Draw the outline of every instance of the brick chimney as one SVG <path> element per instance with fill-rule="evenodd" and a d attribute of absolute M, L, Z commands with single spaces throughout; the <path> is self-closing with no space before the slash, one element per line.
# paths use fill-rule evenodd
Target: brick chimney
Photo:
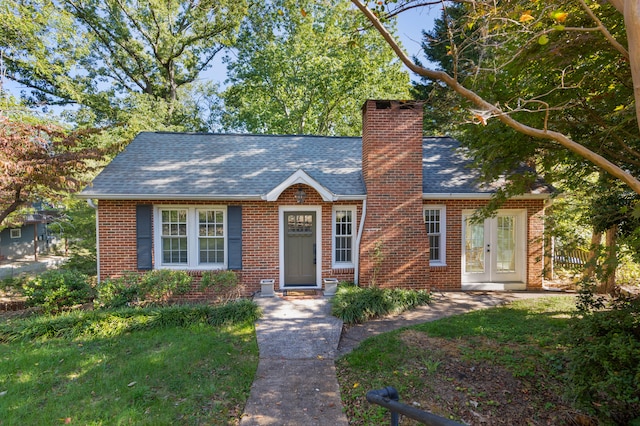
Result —
<path fill-rule="evenodd" d="M 429 245 L 422 212 L 422 147 L 423 107 L 421 102 L 368 100 L 363 107 L 362 170 L 367 192 L 367 209 L 360 249 L 360 286 L 374 284 L 381 287 L 393 287 L 417 289 L 428 289 L 429 259 Z"/>

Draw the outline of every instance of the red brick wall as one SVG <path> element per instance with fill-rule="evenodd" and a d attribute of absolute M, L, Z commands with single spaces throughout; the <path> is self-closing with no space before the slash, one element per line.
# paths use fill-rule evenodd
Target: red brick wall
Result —
<path fill-rule="evenodd" d="M 101 279 L 118 276 L 124 271 L 137 271 L 136 226 L 136 201 L 122 201 L 100 200 L 97 214 L 99 226 L 98 234 L 99 248 L 100 275 Z"/>
<path fill-rule="evenodd" d="M 368 285 L 374 283 L 379 286 L 424 289 L 429 285 L 428 240 L 422 216 L 422 104 L 406 104 L 396 101 L 367 101 L 363 109 L 363 176 L 367 191 L 367 211 L 361 244 L 360 285 Z M 381 257 L 376 261 L 376 252 Z"/>
<path fill-rule="evenodd" d="M 166 201 L 160 200 L 139 202 L 127 201 L 100 200 L 98 210 L 99 226 L 100 273 L 101 279 L 120 276 L 124 271 L 137 271 L 136 238 L 136 204 L 172 205 L 242 205 L 243 247 L 243 267 L 240 276 L 245 295 L 249 295 L 260 289 L 259 279 L 272 278 L 276 280 L 275 287 L 279 289 L 279 209 L 281 205 L 298 206 L 293 195 L 298 189 L 297 185 L 284 191 L 277 202 L 251 201 L 243 202 Z M 354 269 L 332 269 L 332 207 L 336 205 L 357 206 L 356 217 L 359 222 L 362 210 L 360 201 L 331 203 L 323 202 L 320 196 L 310 187 L 303 186 L 307 196 L 303 206 L 322 206 L 322 277 L 350 281 L 354 281 Z M 205 299 L 214 293 L 208 291 L 206 295 L 196 292 L 184 299 Z M 198 283 L 200 275 L 199 271 L 190 271 Z"/>
<path fill-rule="evenodd" d="M 440 290 L 461 290 L 462 252 L 462 211 L 480 208 L 486 205 L 486 201 L 478 200 L 424 200 L 424 205 L 446 205 L 446 266 L 430 267 L 430 287 Z M 509 200 L 500 208 L 505 209 L 526 209 L 527 222 L 526 227 L 527 252 L 526 279 L 527 290 L 541 289 L 542 284 L 542 273 L 543 265 L 542 261 L 543 245 L 542 237 L 543 227 L 543 216 L 544 200 Z"/>

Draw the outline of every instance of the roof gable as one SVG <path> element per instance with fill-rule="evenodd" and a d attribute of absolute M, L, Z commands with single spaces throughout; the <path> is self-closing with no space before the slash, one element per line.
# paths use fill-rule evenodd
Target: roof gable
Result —
<path fill-rule="evenodd" d="M 317 191 L 324 201 L 336 201 L 340 198 L 335 194 L 328 190 L 317 181 L 310 176 L 302 169 L 299 169 L 274 188 L 268 193 L 262 196 L 262 199 L 266 201 L 275 201 L 279 198 L 280 194 L 292 185 L 303 184 L 310 186 Z"/>

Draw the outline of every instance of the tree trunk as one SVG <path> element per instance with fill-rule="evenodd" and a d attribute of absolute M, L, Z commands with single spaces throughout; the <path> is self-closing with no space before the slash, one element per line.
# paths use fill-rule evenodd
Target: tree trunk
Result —
<path fill-rule="evenodd" d="M 594 231 L 592 233 L 590 249 L 590 253 L 588 259 L 584 273 L 585 278 L 594 278 L 599 255 L 600 246 L 602 238 L 602 233 Z"/>
<path fill-rule="evenodd" d="M 633 83 L 634 94 L 635 102 L 636 116 L 639 126 L 640 124 L 640 36 L 640 1 L 636 0 L 625 0 L 623 14 L 626 28 L 630 65 Z M 612 2 L 616 8 L 616 4 Z"/>
<path fill-rule="evenodd" d="M 618 264 L 617 257 L 617 239 L 618 225 L 614 225 L 606 231 L 605 243 L 606 245 L 606 258 L 604 270 L 604 276 L 601 282 L 601 287 L 599 292 L 605 294 L 613 294 L 616 286 L 616 272 Z"/>

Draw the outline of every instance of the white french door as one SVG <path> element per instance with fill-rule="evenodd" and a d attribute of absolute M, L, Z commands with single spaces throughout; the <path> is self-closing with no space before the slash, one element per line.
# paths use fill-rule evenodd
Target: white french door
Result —
<path fill-rule="evenodd" d="M 462 283 L 498 283 L 523 282 L 525 267 L 526 241 L 525 224 L 526 212 L 513 210 L 500 210 L 496 216 L 479 223 L 471 221 L 472 212 L 463 212 L 463 218 Z"/>

